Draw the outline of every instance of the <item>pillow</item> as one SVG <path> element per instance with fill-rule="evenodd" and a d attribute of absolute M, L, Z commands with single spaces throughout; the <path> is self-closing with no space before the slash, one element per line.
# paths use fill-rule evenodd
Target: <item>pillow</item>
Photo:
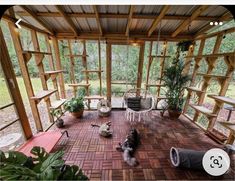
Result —
<path fill-rule="evenodd" d="M 148 98 L 141 98 L 140 104 L 142 109 L 150 109 L 152 105 L 152 98 L 150 97 L 146 97 Z"/>
<path fill-rule="evenodd" d="M 127 98 L 127 107 L 135 111 L 139 111 L 141 107 L 140 103 L 141 99 L 141 97 L 129 97 L 131 98 Z"/>

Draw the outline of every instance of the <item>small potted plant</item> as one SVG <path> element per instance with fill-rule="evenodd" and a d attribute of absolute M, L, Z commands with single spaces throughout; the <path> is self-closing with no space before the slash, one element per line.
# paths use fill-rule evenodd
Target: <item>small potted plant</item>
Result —
<path fill-rule="evenodd" d="M 80 96 L 72 98 L 65 103 L 65 110 L 69 111 L 71 114 L 72 115 L 77 118 L 81 118 L 83 116 L 84 108 L 84 98 Z"/>
<path fill-rule="evenodd" d="M 64 114 L 63 113 L 61 109 L 54 109 L 51 111 L 51 115 L 55 117 L 56 117 L 56 125 L 59 129 L 60 128 L 64 127 L 64 120 L 60 117 Z"/>
<path fill-rule="evenodd" d="M 192 46 L 192 41 L 188 40 L 183 40 L 185 41 L 180 41 L 177 45 L 181 51 L 188 51 L 190 46 L 191 44 Z"/>
<path fill-rule="evenodd" d="M 183 72 L 185 65 L 183 61 L 181 60 L 176 60 L 177 58 L 172 62 L 176 62 L 171 65 L 171 66 L 166 68 L 163 75 L 162 80 L 164 81 L 164 85 L 166 88 L 166 97 L 167 105 L 168 103 L 167 109 L 171 118 L 178 118 L 180 115 L 182 111 L 182 108 L 184 100 L 184 90 L 186 85 L 190 80 L 190 76 L 184 74 Z"/>

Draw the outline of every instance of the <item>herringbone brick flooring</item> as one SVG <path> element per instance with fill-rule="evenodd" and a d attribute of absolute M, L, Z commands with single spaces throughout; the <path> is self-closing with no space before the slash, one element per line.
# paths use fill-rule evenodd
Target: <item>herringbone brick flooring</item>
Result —
<path fill-rule="evenodd" d="M 199 179 L 203 180 L 222 179 L 234 180 L 234 160 L 232 161 L 233 165 L 233 169 L 227 174 L 222 177 L 213 178 L 204 172 L 175 168 L 171 164 L 169 158 L 169 151 L 172 146 L 198 150 L 207 150 L 216 147 L 223 147 L 209 138 L 197 127 L 191 123 L 182 116 L 177 120 L 172 120 L 168 119 L 167 114 L 163 119 L 158 112 L 154 112 L 152 117 L 145 124 L 141 123 L 132 126 L 137 128 L 141 136 L 141 144 L 136 151 L 135 156 L 140 164 L 136 167 L 130 167 L 123 161 L 121 152 L 116 151 L 116 147 L 118 143 L 124 140 L 131 126 L 124 117 L 125 111 L 113 111 L 110 117 L 106 118 L 99 118 L 95 111 L 90 112 L 86 111 L 83 118 L 79 120 L 69 116 L 65 117 L 65 129 L 67 129 L 69 133 L 69 138 L 63 136 L 53 150 L 63 149 L 65 152 L 64 158 L 67 164 L 75 164 L 82 168 L 83 170 L 91 180 L 158 180 L 175 179 L 180 180 Z M 111 128 L 113 131 L 113 138 L 104 138 L 99 136 L 97 127 L 91 127 L 91 123 L 101 124 L 108 121 L 112 122 Z"/>

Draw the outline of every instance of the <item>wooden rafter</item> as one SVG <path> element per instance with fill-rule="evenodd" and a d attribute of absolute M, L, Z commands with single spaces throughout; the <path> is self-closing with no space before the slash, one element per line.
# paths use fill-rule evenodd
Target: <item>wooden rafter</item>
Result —
<path fill-rule="evenodd" d="M 56 4 L 56 8 L 66 21 L 68 24 L 70 28 L 74 33 L 74 34 L 78 36 L 79 34 L 76 27 L 73 22 L 70 18 L 71 17 L 68 17 L 66 13 L 64 11 L 61 6 L 57 5 Z"/>
<path fill-rule="evenodd" d="M 208 5 L 203 5 L 201 6 L 194 11 L 190 17 L 182 22 L 172 34 L 172 37 L 175 37 L 184 29 L 195 19 L 209 7 Z"/>
<path fill-rule="evenodd" d="M 153 32 L 156 28 L 159 23 L 163 18 L 169 9 L 171 7 L 169 5 L 165 5 L 162 9 L 160 14 L 158 15 L 160 16 L 157 16 L 150 27 L 148 31 L 148 37 L 150 37 Z"/>
<path fill-rule="evenodd" d="M 36 14 L 36 13 L 31 10 L 26 6 L 25 5 L 21 5 L 22 8 L 29 14 L 42 26 L 46 29 L 46 31 L 53 35 L 54 33 L 52 29 L 39 18 Z"/>
<path fill-rule="evenodd" d="M 99 31 L 102 36 L 103 33 L 101 24 L 98 10 L 96 5 L 93 5 L 94 13 L 95 11 L 95 16 Z"/>
<path fill-rule="evenodd" d="M 125 33 L 126 36 L 129 36 L 129 31 L 131 24 L 133 14 L 134 10 L 134 6 L 132 4 L 130 7 L 128 18 L 128 20 Z"/>
<path fill-rule="evenodd" d="M 127 19 L 129 15 L 129 14 L 122 13 L 118 14 L 114 13 L 99 13 L 99 18 L 112 18 L 123 19 Z M 66 13 L 68 17 L 88 18 L 96 18 L 96 15 L 93 13 Z M 166 15 L 161 19 L 168 20 L 185 20 L 191 17 L 187 15 Z M 62 15 L 60 13 L 56 12 L 39 12 L 35 14 L 40 17 L 62 17 Z M 156 17 L 156 15 L 148 14 L 143 14 L 145 15 L 140 14 L 136 14 L 134 13 L 132 17 L 134 19 L 150 19 L 154 20 Z M 214 17 L 216 16 L 199 16 L 194 20 L 203 21 L 212 21 L 216 19 L 220 18 L 220 16 Z M 30 16 L 29 14 L 23 11 L 17 11 L 16 14 L 18 14 L 20 16 Z"/>

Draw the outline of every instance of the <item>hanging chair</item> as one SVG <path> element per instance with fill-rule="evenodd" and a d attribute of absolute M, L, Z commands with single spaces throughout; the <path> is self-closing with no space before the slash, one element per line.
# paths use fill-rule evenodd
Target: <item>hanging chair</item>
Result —
<path fill-rule="evenodd" d="M 102 117 L 106 117 L 110 115 L 111 111 L 111 105 L 109 101 L 107 100 L 103 99 L 99 101 L 97 105 L 98 115 Z"/>
<path fill-rule="evenodd" d="M 126 92 L 123 97 L 126 108 L 126 119 L 131 122 L 134 122 L 138 120 L 138 122 L 140 122 L 142 118 L 147 116 L 148 118 L 150 115 L 152 110 L 155 106 L 154 96 L 147 90 L 139 88 L 135 88 L 137 89 L 131 89 Z"/>

